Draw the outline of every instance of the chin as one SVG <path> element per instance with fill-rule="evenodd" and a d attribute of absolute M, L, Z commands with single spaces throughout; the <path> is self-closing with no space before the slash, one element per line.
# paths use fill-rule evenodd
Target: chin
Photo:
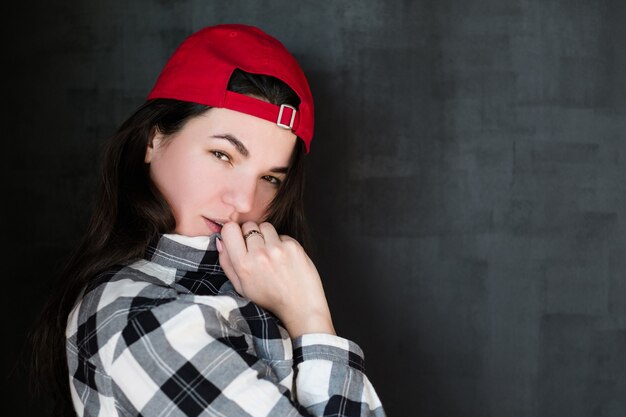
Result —
<path fill-rule="evenodd" d="M 172 233 L 180 235 L 190 237 L 207 236 L 214 234 L 205 227 L 195 227 L 197 228 L 190 227 L 177 227 Z"/>

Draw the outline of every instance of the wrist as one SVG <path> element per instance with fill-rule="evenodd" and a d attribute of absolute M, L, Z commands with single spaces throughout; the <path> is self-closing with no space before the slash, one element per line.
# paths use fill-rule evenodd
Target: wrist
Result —
<path fill-rule="evenodd" d="M 329 314 L 316 314 L 314 315 L 309 315 L 288 321 L 283 321 L 283 324 L 288 332 L 292 340 L 305 334 L 320 333 L 336 335 L 332 320 Z"/>

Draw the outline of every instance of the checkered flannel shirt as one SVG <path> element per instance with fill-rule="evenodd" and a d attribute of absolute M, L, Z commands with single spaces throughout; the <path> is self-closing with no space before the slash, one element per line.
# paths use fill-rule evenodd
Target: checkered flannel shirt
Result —
<path fill-rule="evenodd" d="M 351 341 L 329 334 L 307 334 L 292 340 L 275 316 L 237 294 L 219 266 L 213 236 L 198 248 L 198 240 L 192 246 L 180 236 L 164 235 L 148 249 L 145 259 L 113 268 L 90 284 L 69 316 L 66 334 L 71 393 L 77 414 L 83 416 L 283 416 L 305 415 L 326 416 L 385 416 L 376 392 L 364 373 L 364 361 L 361 349 Z"/>

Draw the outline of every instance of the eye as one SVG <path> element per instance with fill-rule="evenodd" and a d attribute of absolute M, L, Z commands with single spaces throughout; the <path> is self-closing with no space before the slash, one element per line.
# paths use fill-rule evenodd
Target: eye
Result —
<path fill-rule="evenodd" d="M 217 158 L 221 160 L 226 162 L 230 162 L 231 159 L 228 154 L 225 153 L 220 151 L 214 150 L 213 150 L 209 152 L 214 155 Z"/>
<path fill-rule="evenodd" d="M 261 178 L 276 186 L 280 186 L 282 182 L 281 180 L 273 176 L 268 175 L 264 176 Z"/>

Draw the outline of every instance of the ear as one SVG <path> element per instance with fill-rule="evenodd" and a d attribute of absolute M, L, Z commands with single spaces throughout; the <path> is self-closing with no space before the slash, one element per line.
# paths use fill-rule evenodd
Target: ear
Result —
<path fill-rule="evenodd" d="M 156 128 L 148 143 L 144 160 L 145 163 L 148 164 L 152 161 L 155 153 L 158 149 L 160 145 L 163 136 Z"/>

